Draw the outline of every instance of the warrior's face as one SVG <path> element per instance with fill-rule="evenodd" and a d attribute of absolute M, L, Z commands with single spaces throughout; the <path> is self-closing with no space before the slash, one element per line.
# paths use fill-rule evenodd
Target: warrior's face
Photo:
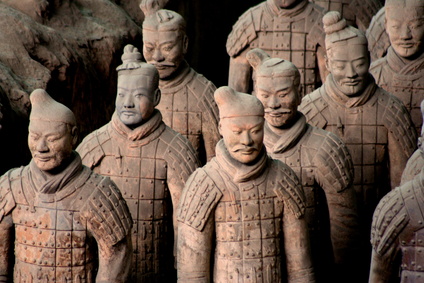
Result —
<path fill-rule="evenodd" d="M 150 80 L 152 79 L 145 75 L 127 73 L 118 76 L 117 96 L 115 102 L 117 115 L 124 124 L 130 128 L 134 128 L 139 126 L 150 118 L 153 112 L 155 107 L 160 101 L 160 93 L 159 89 L 155 88 Z"/>
<path fill-rule="evenodd" d="M 155 66 L 159 73 L 160 80 L 165 80 L 171 78 L 174 73 L 183 61 L 188 47 L 188 38 L 182 31 L 176 30 L 160 30 L 160 27 L 159 30 L 143 29 L 143 54 L 147 62 Z"/>
<path fill-rule="evenodd" d="M 256 97 L 260 100 L 264 107 L 266 120 L 271 126 L 280 128 L 281 127 L 286 127 L 291 126 L 296 116 L 298 106 L 300 102 L 300 98 L 298 88 L 294 83 L 294 77 L 257 77 L 256 84 Z"/>
<path fill-rule="evenodd" d="M 76 128 L 71 129 L 71 126 L 61 122 L 41 120 L 30 120 L 29 129 L 28 143 L 34 162 L 39 169 L 45 171 L 51 171 L 61 166 L 65 160 L 69 158 L 76 143 Z"/>
<path fill-rule="evenodd" d="M 298 3 L 302 1 L 303 0 L 274 0 L 274 3 L 281 8 L 290 8 L 294 6 Z"/>
<path fill-rule="evenodd" d="M 238 161 L 245 164 L 251 163 L 257 158 L 261 151 L 263 144 L 263 139 L 264 133 L 263 129 L 264 123 L 264 118 L 259 116 L 241 116 L 243 117 L 222 118 L 219 125 L 220 132 L 223 137 L 224 143 L 228 151 L 233 158 Z"/>
<path fill-rule="evenodd" d="M 348 96 L 355 96 L 360 94 L 367 87 L 367 80 L 366 80 L 370 63 L 368 50 L 366 45 L 345 44 L 347 45 L 335 45 L 327 52 L 326 65 L 327 69 L 332 73 L 336 86 L 341 92 Z"/>
<path fill-rule="evenodd" d="M 421 55 L 424 49 L 423 41 L 424 37 L 424 7 L 405 6 L 391 5 L 386 8 L 386 30 L 390 39 L 391 45 L 398 55 L 405 58 L 411 58 Z"/>

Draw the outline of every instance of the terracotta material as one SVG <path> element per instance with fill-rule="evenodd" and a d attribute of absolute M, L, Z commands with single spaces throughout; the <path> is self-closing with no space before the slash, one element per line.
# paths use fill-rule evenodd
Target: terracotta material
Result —
<path fill-rule="evenodd" d="M 366 36 L 368 40 L 368 49 L 369 47 L 372 62 L 373 62 L 381 58 L 387 54 L 387 50 L 390 46 L 390 41 L 388 36 L 386 32 L 385 21 L 385 9 L 383 6 L 374 16 L 371 21 L 369 27 L 366 32 Z"/>
<path fill-rule="evenodd" d="M 422 126 L 421 135 L 418 139 L 418 148 L 412 155 L 409 159 L 404 170 L 402 175 L 401 184 L 403 184 L 411 180 L 417 175 L 418 175 L 424 166 L 424 126 Z M 424 121 L 424 99 L 421 103 L 421 110 L 422 118 Z"/>
<path fill-rule="evenodd" d="M 32 110 L 30 116 L 28 143 L 33 158 L 28 166 L 10 170 L 0 178 L 0 259 L 0 282 L 33 282 L 37 281 L 52 282 L 125 282 L 129 273 L 129 263 L 131 259 L 131 246 L 130 233 L 132 221 L 128 208 L 117 187 L 109 178 L 98 175 L 82 165 L 80 156 L 72 149 L 78 139 L 75 116 L 67 107 L 54 101 L 44 90 L 38 89 L 31 94 Z M 14 261 L 12 255 L 14 247 Z"/>
<path fill-rule="evenodd" d="M 368 245 L 369 233 L 373 212 L 380 199 L 388 192 L 399 184 L 403 170 L 409 157 L 414 151 L 416 147 L 416 134 L 409 113 L 399 99 L 378 87 L 369 72 L 369 53 L 367 49 L 367 41 L 363 32 L 345 24 L 338 12 L 329 12 L 324 18 L 324 26 L 326 30 L 327 67 L 331 73 L 322 87 L 303 98 L 299 110 L 304 114 L 310 124 L 334 133 L 342 139 L 348 148 L 352 157 L 355 173 L 353 186 L 357 194 L 362 232 L 364 239 L 364 244 Z M 366 261 L 357 263 L 364 268 L 358 268 L 358 275 L 363 272 L 362 276 L 367 276 L 369 267 Z"/>
<path fill-rule="evenodd" d="M 369 282 L 422 282 L 424 275 L 422 268 L 424 264 L 424 260 L 422 256 L 423 244 L 422 240 L 424 227 L 423 203 L 424 191 L 424 169 L 419 174 L 412 179 L 388 194 L 381 200 L 375 211 L 373 221 L 371 237 L 371 241 L 373 248 Z"/>
<path fill-rule="evenodd" d="M 340 12 L 343 18 L 345 18 L 348 24 L 356 27 L 363 31 L 367 29 L 370 24 L 372 17 L 378 12 L 382 5 L 380 0 L 311 0 L 328 11 L 336 11 Z"/>
<path fill-rule="evenodd" d="M 160 91 L 158 87 L 158 72 L 154 67 L 141 61 L 141 54 L 133 45 L 127 45 L 122 56 L 123 64 L 118 67 L 118 86 L 116 102 L 116 110 L 112 118 L 111 122 L 87 136 L 77 149 L 80 153 L 84 163 L 95 171 L 108 176 L 118 185 L 129 207 L 134 220 L 134 227 L 132 237 L 134 251 L 131 282 L 170 282 L 176 278 L 173 271 L 173 225 L 172 215 L 177 216 L 173 212 L 177 207 L 181 192 L 188 177 L 195 170 L 199 163 L 194 150 L 188 140 L 165 125 L 162 120 L 161 112 L 154 107 L 160 102 Z M 174 227 L 176 231 L 176 221 Z"/>
<path fill-rule="evenodd" d="M 218 109 L 213 100 L 213 94 L 216 88 L 214 84 L 191 68 L 184 59 L 188 46 L 188 38 L 186 34 L 186 22 L 179 14 L 169 10 L 159 9 L 159 5 L 148 5 L 144 3 L 152 0 L 144 0 L 141 6 L 147 16 L 143 24 L 143 55 L 147 62 L 154 65 L 158 69 L 160 78 L 159 85 L 162 95 L 161 101 L 157 107 L 162 113 L 165 124 L 186 137 L 196 150 L 203 164 L 215 155 L 215 146 L 220 138 L 218 130 Z"/>
<path fill-rule="evenodd" d="M 265 109 L 265 130 L 264 143 L 270 156 L 283 162 L 288 165 L 294 170 L 302 185 L 306 196 L 306 218 L 308 225 L 315 271 L 317 278 L 320 282 L 337 281 L 341 282 L 349 271 L 351 275 L 355 272 L 352 260 L 356 257 L 356 250 L 358 246 L 358 219 L 355 192 L 352 187 L 353 179 L 353 165 L 351 157 L 346 147 L 339 137 L 334 134 L 312 126 L 306 122 L 306 118 L 302 113 L 297 111 L 301 98 L 299 91 L 300 74 L 297 68 L 290 62 L 282 59 L 272 58 L 261 49 L 253 49 L 245 55 L 255 71 L 254 79 L 256 96 L 262 103 Z M 332 266 L 333 259 L 338 267 Z"/>
<path fill-rule="evenodd" d="M 220 110 L 220 132 L 224 138 L 216 146 L 216 157 L 194 173 L 188 180 L 183 192 L 178 213 L 179 226 L 178 247 L 178 282 L 294 282 L 315 282 L 309 251 L 309 242 L 307 224 L 304 217 L 305 213 L 304 195 L 295 173 L 286 165 L 267 156 L 263 141 L 264 110 L 259 100 L 252 96 L 236 92 L 228 87 L 220 87 L 214 94 Z M 215 266 L 211 276 L 210 266 Z"/>
<path fill-rule="evenodd" d="M 324 32 L 322 26 L 323 9 L 317 5 L 306 0 L 292 0 L 288 1 L 268 0 L 248 10 L 239 18 L 228 37 L 226 47 L 230 57 L 229 86 L 240 92 L 249 92 L 251 81 L 251 68 L 246 59 L 246 53 L 252 49 L 258 47 L 269 53 L 273 57 L 290 60 L 299 68 L 301 75 L 300 87 L 302 95 L 310 93 L 320 85 L 321 79 L 325 80 L 326 72 L 324 61 L 325 50 L 324 45 Z"/>
<path fill-rule="evenodd" d="M 385 7 L 386 30 L 390 39 L 391 45 L 386 56 L 372 64 L 370 70 L 379 86 L 398 97 L 404 104 L 411 114 L 412 120 L 419 134 L 421 130 L 422 121 L 420 109 L 420 104 L 424 97 L 424 1 L 418 0 L 391 0 L 386 2 Z"/>

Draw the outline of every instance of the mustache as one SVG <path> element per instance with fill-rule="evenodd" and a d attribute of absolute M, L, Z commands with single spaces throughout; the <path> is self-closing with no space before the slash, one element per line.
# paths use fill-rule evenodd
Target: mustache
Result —
<path fill-rule="evenodd" d="M 246 151 L 252 150 L 256 151 L 260 150 L 255 146 L 250 146 L 252 147 L 246 146 L 238 146 L 232 149 L 233 152 Z"/>

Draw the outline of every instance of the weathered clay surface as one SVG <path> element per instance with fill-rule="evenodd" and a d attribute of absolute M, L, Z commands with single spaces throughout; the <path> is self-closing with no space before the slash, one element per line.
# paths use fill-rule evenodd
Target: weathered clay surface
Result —
<path fill-rule="evenodd" d="M 323 9 L 317 5 L 306 0 L 278 1 L 268 0 L 248 10 L 238 19 L 227 39 L 227 52 L 230 57 L 229 86 L 239 91 L 246 92 L 251 91 L 251 68 L 245 57 L 248 51 L 257 47 L 262 49 L 274 57 L 289 60 L 297 66 L 301 74 L 301 79 L 300 83 L 302 96 L 311 92 L 319 86 L 321 81 L 325 80 L 326 72 L 324 61 L 325 48 L 324 37 L 325 36 L 322 25 Z M 293 8 L 283 8 L 292 2 Z"/>
<path fill-rule="evenodd" d="M 17 125 L 18 129 L 25 132 L 27 128 L 27 121 L 30 108 L 28 94 L 36 88 L 43 88 L 54 94 L 55 99 L 69 106 L 74 112 L 80 124 L 82 136 L 105 122 L 106 117 L 110 117 L 113 111 L 113 100 L 116 82 L 108 78 L 116 73 L 114 69 L 117 65 L 119 54 L 126 42 L 140 40 L 141 36 L 141 28 L 134 23 L 122 9 L 109 1 L 43 1 L 39 0 L 13 1 L 4 0 L 0 5 L 0 22 L 3 27 L 0 32 L 1 43 L 0 66 L 0 89 L 8 99 L 11 109 L 17 116 L 23 119 L 22 125 Z M 9 169 L 14 165 L 8 163 Z M 18 164 L 25 164 L 23 160 Z"/>
<path fill-rule="evenodd" d="M 352 157 L 355 173 L 353 186 L 357 194 L 360 215 L 362 223 L 361 229 L 367 244 L 369 237 L 369 231 L 373 212 L 380 199 L 392 189 L 399 185 L 402 173 L 409 157 L 414 151 L 416 147 L 416 133 L 409 114 L 407 110 L 400 100 L 377 86 L 373 78 L 369 73 L 369 54 L 367 48 L 367 41 L 363 32 L 344 24 L 338 12 L 330 12 L 324 18 L 325 27 L 328 32 L 326 39 L 326 44 L 328 59 L 327 64 L 330 74 L 322 87 L 303 98 L 299 111 L 305 114 L 307 120 L 310 124 L 334 133 L 342 139 L 348 148 Z M 365 262 L 363 268 L 358 269 L 358 274 L 369 268 Z"/>
<path fill-rule="evenodd" d="M 375 211 L 372 226 L 371 241 L 373 248 L 369 282 L 421 282 L 424 275 L 421 267 L 424 265 L 424 260 L 421 255 L 423 247 L 422 241 L 424 217 L 423 213 L 424 209 L 423 205 L 424 191 L 424 170 L 423 170 L 411 180 L 405 183 L 388 194 L 381 200 Z"/>
<path fill-rule="evenodd" d="M 387 50 L 390 46 L 390 41 L 385 29 L 385 10 L 383 6 L 374 16 L 371 21 L 369 27 L 366 32 L 366 36 L 368 40 L 368 49 L 369 47 L 372 62 L 373 62 L 381 58 L 387 54 Z"/>
<path fill-rule="evenodd" d="M 300 74 L 297 68 L 289 61 L 270 57 L 262 49 L 253 49 L 247 53 L 246 57 L 254 69 L 255 95 L 262 102 L 265 112 L 265 129 L 264 144 L 271 157 L 279 160 L 290 166 L 294 170 L 302 185 L 306 196 L 306 219 L 308 224 L 313 260 L 317 281 L 322 282 L 334 282 L 343 281 L 347 273 L 355 274 L 354 259 L 357 259 L 358 239 L 358 230 L 359 226 L 355 193 L 352 186 L 353 182 L 353 165 L 351 157 L 346 147 L 339 137 L 334 134 L 312 126 L 306 122 L 306 118 L 302 113 L 297 111 L 301 98 L 298 88 L 300 79 Z"/>
<path fill-rule="evenodd" d="M 158 69 L 160 79 L 159 84 L 162 94 L 162 98 L 157 108 L 161 111 L 165 124 L 186 137 L 196 150 L 203 164 L 215 155 L 215 146 L 220 138 L 218 130 L 218 109 L 213 100 L 213 94 L 216 88 L 214 84 L 191 68 L 184 58 L 188 49 L 188 38 L 186 34 L 186 22 L 179 14 L 169 10 L 159 9 L 159 5 L 154 6 L 146 4 L 152 0 L 142 1 L 142 7 L 147 17 L 143 24 L 143 54 L 147 62 L 154 65 Z"/>
<path fill-rule="evenodd" d="M 28 144 L 33 158 L 28 166 L 10 170 L 0 178 L 0 236 L 2 240 L 0 246 L 0 282 L 24 282 L 40 280 L 47 282 L 125 282 L 129 273 L 129 263 L 131 259 L 131 245 L 130 234 L 132 223 L 131 215 L 123 198 L 115 184 L 108 178 L 96 174 L 82 164 L 80 156 L 73 150 L 78 138 L 75 115 L 66 107 L 55 101 L 43 90 L 38 89 L 31 93 L 32 110 L 30 116 Z"/>
<path fill-rule="evenodd" d="M 345 18 L 349 25 L 355 26 L 362 30 L 362 31 L 366 31 L 374 15 L 378 12 L 382 5 L 380 0 L 311 0 L 315 3 L 322 7 L 328 11 L 336 11 L 340 12 L 343 18 Z"/>
<path fill-rule="evenodd" d="M 167 126 L 163 123 L 161 113 L 155 108 L 160 100 L 160 92 L 158 88 L 158 73 L 154 66 L 141 62 L 141 53 L 131 45 L 127 45 L 122 56 L 123 64 L 118 67 L 118 85 L 116 101 L 116 110 L 112 117 L 112 121 L 90 134 L 84 139 L 77 149 L 81 156 L 84 163 L 96 172 L 110 177 L 119 187 L 129 207 L 134 220 L 134 225 L 132 237 L 134 253 L 131 274 L 131 282 L 171 282 L 175 281 L 173 249 L 174 228 L 176 232 L 176 219 L 173 223 L 172 215 L 176 217 L 176 211 L 181 193 L 186 180 L 199 164 L 195 151 L 188 140 Z"/>
<path fill-rule="evenodd" d="M 265 282 L 284 282 L 292 280 L 300 282 L 314 282 L 314 275 L 309 252 L 309 242 L 307 224 L 304 217 L 305 208 L 303 191 L 294 172 L 286 165 L 267 156 L 263 141 L 264 110 L 259 100 L 248 94 L 237 93 L 228 87 L 221 87 L 214 92 L 220 113 L 220 131 L 223 137 L 216 147 L 216 157 L 190 176 L 184 189 L 178 212 L 178 282 L 250 282 L 254 280 Z M 214 266 L 213 278 L 211 279 L 210 266 Z"/>
<path fill-rule="evenodd" d="M 420 107 L 420 103 L 424 98 L 424 42 L 424 2 L 419 0 L 391 0 L 386 2 L 385 7 L 386 31 L 389 37 L 391 45 L 388 49 L 386 56 L 372 63 L 370 70 L 379 86 L 398 97 L 404 104 L 410 113 L 415 127 L 418 134 L 420 134 L 422 122 Z"/>

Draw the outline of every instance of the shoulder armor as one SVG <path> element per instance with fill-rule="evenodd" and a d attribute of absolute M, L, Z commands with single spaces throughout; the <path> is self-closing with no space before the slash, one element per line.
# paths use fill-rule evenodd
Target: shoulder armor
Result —
<path fill-rule="evenodd" d="M 401 181 L 401 185 L 411 180 L 421 172 L 421 171 L 424 167 L 424 153 L 420 150 L 422 149 L 417 149 L 408 160 L 408 161 L 402 175 Z"/>
<path fill-rule="evenodd" d="M 91 226 L 92 232 L 96 237 L 96 239 L 104 241 L 109 245 L 114 245 L 117 243 L 129 234 L 132 226 L 132 218 L 126 203 L 116 185 L 108 177 L 104 177 L 93 172 L 89 180 L 97 183 L 96 187 L 88 197 L 85 206 L 83 214 L 87 219 Z"/>
<path fill-rule="evenodd" d="M 227 51 L 228 55 L 232 57 L 236 56 L 257 37 L 257 33 L 254 22 L 254 17 L 260 17 L 262 10 L 261 4 L 262 5 L 266 3 L 263 3 L 251 8 L 241 15 L 234 25 L 232 30 L 227 39 L 226 46 Z"/>
<path fill-rule="evenodd" d="M 204 168 L 199 168 L 191 175 L 187 182 L 180 200 L 177 217 L 178 221 L 182 222 L 199 231 L 202 231 L 212 211 L 218 203 L 223 195 L 221 191 L 209 176 Z M 212 167 L 207 165 L 208 168 Z"/>
<path fill-rule="evenodd" d="M 394 136 L 398 141 L 403 148 L 404 154 L 409 158 L 416 148 L 417 134 L 412 122 L 410 115 L 408 111 L 400 100 L 396 97 L 380 88 L 376 91 L 382 92 L 378 99 L 379 104 L 383 104 L 385 108 L 383 119 L 383 122 L 388 129 Z"/>
<path fill-rule="evenodd" d="M 314 135 L 312 138 L 318 138 L 317 135 L 322 139 L 321 147 L 317 149 L 317 152 L 314 160 L 319 178 L 319 181 L 328 189 L 333 189 L 338 192 L 340 192 L 352 185 L 353 181 L 353 164 L 352 159 L 347 148 L 341 139 L 334 134 L 330 132 L 320 129 L 314 127 L 313 130 Z"/>
<path fill-rule="evenodd" d="M 105 153 L 102 147 L 105 141 L 110 140 L 109 135 L 107 131 L 107 124 L 101 128 L 91 133 L 85 137 L 76 150 L 80 154 L 82 161 L 82 163 L 91 169 L 95 168 L 105 155 Z"/>
<path fill-rule="evenodd" d="M 163 158 L 167 161 L 167 165 L 168 171 L 175 172 L 178 174 L 179 178 L 181 178 L 184 184 L 191 174 L 200 166 L 200 162 L 196 153 L 193 147 L 186 137 L 183 136 L 167 126 L 165 130 L 162 134 L 160 138 L 165 146 L 163 153 Z"/>
<path fill-rule="evenodd" d="M 278 160 L 272 159 L 271 170 L 274 171 L 269 173 L 274 175 L 276 177 L 268 178 L 268 186 L 275 187 L 274 190 L 277 196 L 289 209 L 297 218 L 301 218 L 305 213 L 305 196 L 303 190 L 295 173 L 292 169 L 282 162 Z M 275 180 L 278 185 L 275 185 Z"/>
<path fill-rule="evenodd" d="M 386 54 L 387 50 L 390 45 L 390 41 L 388 35 L 385 30 L 385 10 L 383 6 L 374 16 L 371 21 L 369 27 L 366 32 L 366 36 L 368 40 L 368 48 L 370 51 L 371 57 L 371 61 L 374 61 L 382 57 Z"/>
<path fill-rule="evenodd" d="M 324 129 L 328 123 L 321 111 L 327 107 L 327 105 L 322 97 L 320 93 L 320 88 L 302 98 L 302 101 L 298 109 L 298 111 L 302 112 L 305 116 L 308 123 L 318 128 Z"/>
<path fill-rule="evenodd" d="M 16 204 L 12 191 L 10 180 L 10 176 L 13 170 L 14 171 L 19 171 L 16 169 L 12 169 L 5 173 L 0 179 L 0 222 L 2 221 L 3 217 L 7 215 L 13 210 L 16 205 Z"/>
<path fill-rule="evenodd" d="M 385 255 L 388 251 L 392 249 L 399 235 L 408 223 L 409 220 L 402 195 L 398 187 L 396 188 L 381 199 L 375 210 L 371 230 L 371 243 L 375 251 L 380 255 Z"/>
<path fill-rule="evenodd" d="M 308 38 L 319 45 L 325 49 L 325 33 L 323 25 L 322 19 L 325 14 L 325 9 L 320 6 L 312 2 L 308 4 L 312 6 L 312 8 L 310 14 L 304 17 L 308 19 L 307 24 L 311 24 L 312 22 L 312 26 L 310 26 L 308 34 Z M 314 19 L 311 22 L 310 19 Z"/>

